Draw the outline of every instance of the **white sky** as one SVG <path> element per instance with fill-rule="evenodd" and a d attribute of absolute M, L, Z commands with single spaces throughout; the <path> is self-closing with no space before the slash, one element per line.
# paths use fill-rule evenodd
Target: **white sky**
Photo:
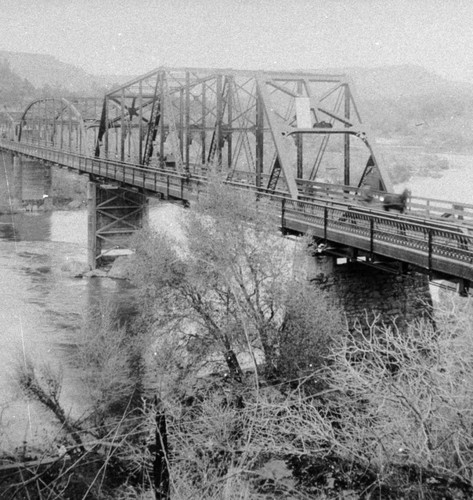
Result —
<path fill-rule="evenodd" d="M 0 0 L 0 50 L 46 53 L 96 74 L 141 74 L 163 64 L 170 66 L 221 67 L 256 69 L 319 69 L 358 66 L 367 67 L 396 64 L 418 64 L 450 79 L 473 82 L 473 0 Z"/>

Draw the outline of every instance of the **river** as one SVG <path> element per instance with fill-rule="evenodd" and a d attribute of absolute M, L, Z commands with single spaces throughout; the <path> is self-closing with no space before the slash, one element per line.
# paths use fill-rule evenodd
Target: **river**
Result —
<path fill-rule="evenodd" d="M 133 300 L 133 289 L 124 281 L 98 278 L 82 279 L 72 278 L 67 269 L 71 262 L 86 264 L 87 214 L 85 210 L 76 211 L 24 212 L 13 215 L 0 215 L 0 340 L 2 344 L 0 355 L 0 452 L 11 450 L 25 441 L 35 446 L 54 436 L 58 429 L 50 423 L 50 416 L 35 403 L 22 398 L 12 382 L 15 363 L 23 363 L 29 357 L 40 363 L 49 364 L 57 369 L 63 369 L 64 377 L 61 401 L 66 410 L 77 417 L 83 410 L 87 396 L 80 383 L 78 374 L 70 361 L 87 307 L 105 298 L 122 306 Z M 471 189 L 473 185 L 473 160 L 472 156 L 448 155 L 451 167 L 440 179 L 414 178 L 407 185 L 415 195 L 454 200 L 468 203 L 472 201 Z M 151 226 L 165 228 L 173 232 L 177 231 L 176 222 L 178 207 L 162 204 L 150 209 Z M 0 193 L 2 206 L 10 203 L 14 186 L 10 166 L 5 164 L 4 176 L 0 171 Z M 36 197 L 44 190 L 42 177 L 28 181 L 36 187 Z M 29 197 L 35 190 L 29 186 Z"/>
<path fill-rule="evenodd" d="M 440 158 L 444 158 L 449 161 L 450 167 L 447 171 L 444 171 L 442 177 L 436 178 L 432 178 L 416 176 L 410 179 L 407 183 L 396 186 L 396 191 L 402 191 L 403 187 L 408 187 L 414 196 L 428 197 L 431 198 L 473 204 L 473 156 L 469 155 L 453 154 L 436 154 Z"/>
<path fill-rule="evenodd" d="M 54 369 L 63 371 L 63 388 L 60 402 L 72 416 L 79 416 L 83 410 L 87 395 L 81 386 L 79 376 L 71 361 L 86 309 L 104 299 L 109 300 L 123 310 L 133 301 L 133 289 L 126 281 L 96 278 L 84 279 L 73 278 L 70 271 L 71 263 L 87 266 L 87 211 L 82 209 L 73 211 L 23 212 L 12 215 L 0 215 L 0 340 L 2 347 L 0 351 L 0 452 L 10 451 L 26 440 L 33 447 L 49 440 L 58 430 L 50 422 L 50 416 L 35 402 L 25 401 L 13 383 L 15 367 L 18 363 L 22 364 L 29 358 L 40 364 L 50 365 Z M 151 225 L 175 231 L 178 207 L 163 204 L 150 208 Z M 0 173 L 0 202 L 3 207 L 10 204 L 14 189 L 11 165 L 3 163 L 4 171 Z M 39 174 L 34 179 L 28 174 L 28 186 L 21 186 L 29 199 L 41 197 L 44 190 L 43 177 Z"/>

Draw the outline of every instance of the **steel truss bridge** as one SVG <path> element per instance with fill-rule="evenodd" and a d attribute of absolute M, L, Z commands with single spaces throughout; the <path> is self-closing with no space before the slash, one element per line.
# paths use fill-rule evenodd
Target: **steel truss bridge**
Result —
<path fill-rule="evenodd" d="M 364 262 L 402 270 L 405 263 L 432 276 L 456 282 L 464 292 L 473 279 L 473 205 L 410 197 L 405 215 L 380 210 L 383 197 L 392 187 L 387 170 L 379 161 L 367 127 L 362 122 L 355 100 L 354 89 L 346 76 L 303 73 L 277 73 L 187 68 L 159 68 L 111 91 L 102 98 L 84 98 L 70 101 L 63 98 L 40 99 L 29 104 L 16 120 L 11 113 L 0 113 L 1 149 L 87 174 L 93 182 L 127 192 L 187 202 L 197 199 L 204 192 L 209 174 L 216 175 L 235 188 L 255 190 L 260 203 L 279 216 L 281 229 L 286 232 L 312 233 L 328 252 Z M 136 231 L 122 207 L 119 216 L 110 209 L 107 222 L 95 230 L 103 248 L 116 242 L 113 235 Z M 364 204 L 364 192 L 368 186 L 375 197 L 374 203 Z"/>

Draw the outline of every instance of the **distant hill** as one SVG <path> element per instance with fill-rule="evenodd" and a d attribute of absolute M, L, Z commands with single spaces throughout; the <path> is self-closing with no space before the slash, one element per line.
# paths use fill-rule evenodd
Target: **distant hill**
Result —
<path fill-rule="evenodd" d="M 32 99 L 35 94 L 36 89 L 28 80 L 20 77 L 17 73 L 13 71 L 8 61 L 2 60 L 0 58 L 0 93 L 1 99 L 0 104 L 0 108 L 3 112 L 4 105 L 9 108 L 20 108 Z"/>
<path fill-rule="evenodd" d="M 376 136 L 385 137 L 404 137 L 402 141 L 417 145 L 423 145 L 432 148 L 458 150 L 473 147 L 473 85 L 461 82 L 450 81 L 419 66 L 405 65 L 401 66 L 380 67 L 372 69 L 350 68 L 345 70 L 354 83 L 358 98 L 358 104 L 364 120 L 371 125 Z"/>
<path fill-rule="evenodd" d="M 69 92 L 81 93 L 85 95 L 91 93 L 96 94 L 105 89 L 111 88 L 112 85 L 120 84 L 132 78 L 131 76 L 115 75 L 109 75 L 95 76 L 74 65 L 65 63 L 50 55 L 19 52 L 0 51 L 0 61 L 8 61 L 13 72 L 14 72 L 22 78 L 26 78 L 33 86 L 39 89 L 45 86 L 52 87 L 61 88 Z"/>
<path fill-rule="evenodd" d="M 355 84 L 359 96 L 363 99 L 391 98 L 398 99 L 398 98 L 444 93 L 473 92 L 473 85 L 461 82 L 450 81 L 437 74 L 417 65 L 400 65 L 398 66 L 384 66 L 373 68 L 360 68 L 356 67 L 348 68 L 341 70 L 348 75 Z"/>
<path fill-rule="evenodd" d="M 375 137 L 401 140 L 405 144 L 423 145 L 430 148 L 473 149 L 473 85 L 448 80 L 419 66 L 411 65 L 401 65 L 370 68 L 350 67 L 324 70 L 328 72 L 346 73 L 353 81 L 357 96 L 357 104 L 364 121 L 371 126 Z M 102 95 L 113 87 L 133 79 L 135 75 L 92 75 L 77 66 L 65 63 L 50 55 L 16 52 L 0 51 L 0 62 L 3 66 L 3 73 L 0 77 L 0 87 L 3 91 L 3 100 L 19 104 L 37 97 L 60 95 L 65 97 L 77 95 Z"/>

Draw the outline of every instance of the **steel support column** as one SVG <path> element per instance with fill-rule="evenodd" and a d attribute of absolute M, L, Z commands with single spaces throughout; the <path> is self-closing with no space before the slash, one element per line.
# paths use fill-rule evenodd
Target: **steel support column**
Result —
<path fill-rule="evenodd" d="M 88 262 L 91 269 L 105 266 L 119 256 L 130 253 L 130 238 L 147 223 L 148 207 L 146 196 L 139 193 L 122 189 L 118 186 L 101 184 L 94 182 L 89 182 L 88 189 Z"/>
<path fill-rule="evenodd" d="M 256 124 L 255 128 L 256 146 L 256 170 L 255 183 L 258 188 L 262 186 L 262 176 L 264 168 L 264 109 L 260 92 L 257 92 L 256 97 Z"/>
<path fill-rule="evenodd" d="M 344 138 L 344 184 L 349 187 L 350 184 L 350 135 L 345 133 Z M 350 120 L 350 89 L 347 83 L 344 86 L 344 99 L 345 103 L 344 112 L 344 117 L 347 122 Z"/>

